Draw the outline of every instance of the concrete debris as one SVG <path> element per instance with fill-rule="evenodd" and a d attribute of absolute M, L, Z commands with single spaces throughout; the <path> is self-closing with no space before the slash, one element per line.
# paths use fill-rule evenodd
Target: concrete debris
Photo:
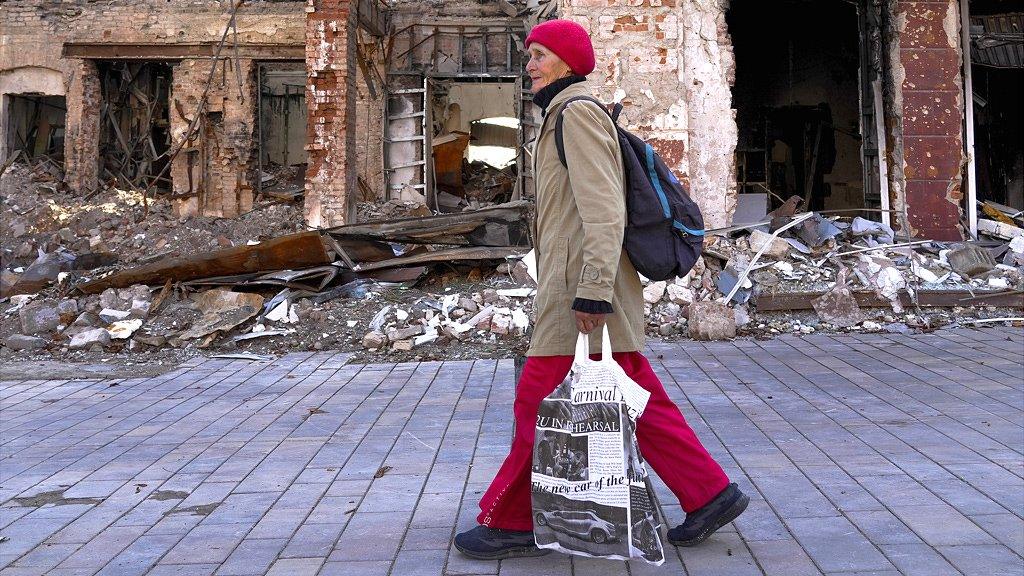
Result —
<path fill-rule="evenodd" d="M 110 334 L 105 328 L 94 328 L 78 333 L 72 337 L 69 346 L 71 350 L 90 348 L 96 345 L 101 347 L 109 345 L 112 339 Z"/>
<path fill-rule="evenodd" d="M 126 319 L 131 315 L 130 311 L 126 311 L 104 308 L 99 313 L 99 318 L 106 322 L 111 323 Z"/>
<path fill-rule="evenodd" d="M 33 335 L 49 333 L 56 331 L 61 322 L 61 320 L 58 308 L 45 302 L 40 302 L 27 305 L 23 307 L 18 311 L 21 324 L 22 333 L 29 335 Z"/>
<path fill-rule="evenodd" d="M 281 354 L 296 350 L 348 350 L 360 361 L 383 362 L 501 357 L 525 353 L 533 325 L 536 260 L 528 250 L 530 205 L 523 202 L 487 205 L 504 199 L 504 191 L 488 200 L 482 194 L 505 189 L 500 171 L 491 171 L 461 195 L 439 190 L 437 214 L 409 190 L 405 196 L 418 205 L 409 220 L 384 220 L 302 232 L 302 217 L 292 206 L 276 206 L 234 219 L 178 218 L 163 199 L 150 199 L 149 216 L 142 220 L 141 195 L 132 191 L 103 190 L 91 201 L 32 190 L 30 205 L 47 206 L 3 223 L 3 293 L 31 279 L 39 284 L 28 293 L 11 295 L 0 330 L 4 356 L 42 354 L 85 360 L 98 353 L 126 359 L 145 354 L 180 360 L 207 348 Z M 773 225 L 738 228 L 706 238 L 704 256 L 687 277 L 659 282 L 643 281 L 647 334 L 652 337 L 718 339 L 739 335 L 810 334 L 825 330 L 903 329 L 926 330 L 973 316 L 1013 317 L 1024 289 L 1024 236 L 983 234 L 978 240 L 956 243 L 905 239 L 881 223 L 858 217 L 797 214 L 795 204 L 755 220 Z M 726 305 L 713 304 L 735 289 L 733 300 Z"/>
<path fill-rule="evenodd" d="M 20 334 L 14 334 L 4 339 L 4 345 L 13 350 L 37 350 L 47 347 L 48 340 L 39 337 Z"/>
<path fill-rule="evenodd" d="M 652 282 L 643 288 L 643 296 L 645 301 L 649 304 L 654 304 L 660 301 L 666 292 L 667 286 L 666 282 L 662 281 L 655 282 Z"/>
<path fill-rule="evenodd" d="M 961 276 L 965 278 L 970 278 L 989 271 L 995 268 L 996 262 L 989 251 L 978 246 L 969 244 L 951 251 L 946 257 L 950 267 Z"/>
<path fill-rule="evenodd" d="M 388 341 L 387 335 L 375 330 L 367 333 L 362 337 L 361 341 L 362 347 L 373 350 L 379 349 L 386 345 Z"/>
<path fill-rule="evenodd" d="M 835 326 L 845 328 L 857 325 L 864 320 L 864 316 L 854 296 L 846 284 L 846 269 L 842 269 L 839 274 L 834 288 L 824 295 L 812 301 L 813 306 L 815 311 L 822 320 Z"/>
<path fill-rule="evenodd" d="M 736 337 L 736 318 L 733 309 L 716 301 L 704 301 L 692 304 L 689 309 L 689 316 L 688 321 L 690 337 L 696 340 L 722 340 Z"/>
<path fill-rule="evenodd" d="M 750 249 L 755 252 L 759 251 L 767 245 L 764 254 L 775 258 L 783 258 L 787 256 L 791 247 L 789 243 L 782 239 L 756 229 L 753 229 L 748 239 Z"/>
<path fill-rule="evenodd" d="M 421 325 L 416 325 L 403 328 L 392 328 L 387 331 L 387 336 L 388 340 L 395 342 L 415 337 L 424 334 L 424 327 Z"/>
<path fill-rule="evenodd" d="M 117 340 L 126 340 L 132 336 L 142 326 L 144 322 L 140 319 L 125 320 L 117 321 L 110 324 L 107 329 L 112 339 Z"/>

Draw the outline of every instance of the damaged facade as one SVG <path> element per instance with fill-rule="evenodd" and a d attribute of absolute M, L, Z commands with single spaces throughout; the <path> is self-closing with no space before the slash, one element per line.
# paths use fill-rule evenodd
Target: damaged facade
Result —
<path fill-rule="evenodd" d="M 1021 29 L 992 16 L 1010 11 L 1000 2 L 877 0 L 811 2 L 804 0 L 563 0 L 546 2 L 382 0 L 191 0 L 187 2 L 8 0 L 0 8 L 0 163 L 14 155 L 62 157 L 67 187 L 83 196 L 107 185 L 145 189 L 174 198 L 177 213 L 236 217 L 266 197 L 295 197 L 301 187 L 306 225 L 326 228 L 356 221 L 358 203 L 412 200 L 437 213 L 530 197 L 532 184 L 526 147 L 540 122 L 524 82 L 523 38 L 536 21 L 553 17 L 573 18 L 592 33 L 599 63 L 591 79 L 599 99 L 623 103 L 626 127 L 647 138 L 691 188 L 710 228 L 728 226 L 744 195 L 762 196 L 769 209 L 794 194 L 812 209 L 866 209 L 907 236 L 947 240 L 964 238 L 974 229 L 974 199 L 1021 207 L 1021 164 L 1012 157 L 990 160 L 1012 143 L 1000 140 L 998 119 L 1008 114 L 998 96 L 972 97 L 1001 83 L 1020 84 L 1020 40 L 972 67 L 965 55 L 971 48 L 988 50 Z M 983 146 L 974 147 L 973 110 L 979 109 Z M 973 67 L 987 84 L 967 92 Z M 806 29 L 806 12 L 813 12 L 819 29 Z"/>

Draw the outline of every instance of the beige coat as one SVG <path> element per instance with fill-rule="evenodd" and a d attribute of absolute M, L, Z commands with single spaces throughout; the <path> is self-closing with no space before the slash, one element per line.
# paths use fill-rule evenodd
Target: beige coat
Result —
<path fill-rule="evenodd" d="M 567 107 L 563 117 L 563 138 L 568 169 L 560 163 L 555 144 L 555 121 L 558 112 L 569 98 L 591 94 L 586 83 L 576 83 L 562 90 L 551 101 L 533 149 L 533 164 L 536 186 L 537 213 L 534 234 L 538 271 L 538 287 L 535 303 L 536 318 L 528 356 L 573 355 L 578 334 L 572 304 L 575 297 L 610 302 L 614 310 L 607 320 L 613 351 L 640 351 L 644 341 L 644 316 L 642 288 L 638 275 L 621 246 L 626 222 L 623 167 L 619 145 L 611 119 L 592 102 L 576 101 Z M 597 352 L 602 345 L 599 331 L 591 335 L 591 350 Z"/>

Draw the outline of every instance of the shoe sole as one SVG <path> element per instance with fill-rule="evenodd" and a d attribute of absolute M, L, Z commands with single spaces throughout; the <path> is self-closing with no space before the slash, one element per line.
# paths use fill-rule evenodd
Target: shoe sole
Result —
<path fill-rule="evenodd" d="M 508 549 L 493 553 L 486 553 L 467 550 L 460 547 L 456 544 L 455 547 L 460 553 L 470 558 L 481 560 L 501 560 L 513 558 L 520 558 L 544 556 L 553 552 L 553 550 L 534 547 L 525 547 Z"/>
<path fill-rule="evenodd" d="M 719 529 L 728 524 L 734 520 L 745 511 L 749 503 L 749 498 L 746 494 L 742 494 L 735 503 L 724 513 L 719 517 L 715 524 L 705 530 L 692 539 L 684 541 L 678 541 L 669 539 L 670 544 L 680 547 L 691 547 L 701 543 Z"/>

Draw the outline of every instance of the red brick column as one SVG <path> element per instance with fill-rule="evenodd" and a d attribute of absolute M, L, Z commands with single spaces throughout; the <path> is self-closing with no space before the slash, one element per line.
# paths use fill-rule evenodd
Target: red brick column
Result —
<path fill-rule="evenodd" d="M 916 236 L 943 240 L 962 239 L 962 233 L 958 225 L 961 214 L 963 145 L 962 123 L 963 111 L 959 14 L 958 0 L 930 1 L 898 0 L 896 8 L 896 18 L 899 36 L 898 68 L 902 68 L 902 85 L 895 88 L 902 93 L 902 114 L 903 187 L 909 230 Z"/>
<path fill-rule="evenodd" d="M 354 211 L 351 195 L 356 188 L 355 133 L 356 108 L 355 103 L 356 90 L 355 21 L 349 0 L 310 0 L 306 22 L 306 64 L 308 75 L 306 98 L 308 110 L 307 138 L 308 162 L 305 183 L 305 220 L 309 226 L 334 226 L 350 221 Z"/>

